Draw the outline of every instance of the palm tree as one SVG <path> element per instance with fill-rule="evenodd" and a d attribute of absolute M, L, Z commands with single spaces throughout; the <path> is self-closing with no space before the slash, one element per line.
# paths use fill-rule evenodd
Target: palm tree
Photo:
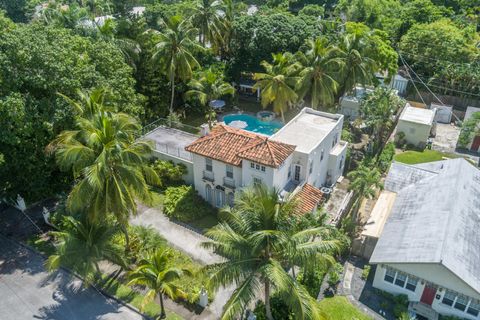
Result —
<path fill-rule="evenodd" d="M 104 98 L 97 91 L 93 91 L 91 95 L 83 94 L 82 100 L 73 103 L 72 99 L 67 99 L 77 111 L 76 130 L 63 131 L 48 147 L 48 151 L 55 154 L 57 163 L 62 170 L 72 170 L 76 183 L 69 195 L 67 201 L 67 208 L 72 212 L 86 213 L 91 221 L 103 221 L 112 213 L 124 232 L 126 239 L 126 249 L 129 245 L 129 241 L 127 229 L 129 217 L 137 212 L 136 199 L 149 203 L 151 199 L 150 188 L 148 184 L 159 184 L 158 174 L 147 164 L 152 155 L 152 146 L 146 141 L 136 141 L 136 137 L 141 128 L 140 124 L 133 118 L 126 114 L 109 111 L 103 106 Z"/>
<path fill-rule="evenodd" d="M 170 115 L 173 111 L 175 90 L 175 79 L 186 80 L 190 79 L 194 68 L 199 67 L 199 63 L 193 55 L 191 50 L 200 49 L 202 48 L 194 41 L 197 30 L 193 28 L 188 20 L 184 20 L 179 16 L 172 16 L 169 20 L 160 22 L 163 28 L 162 32 L 151 30 L 151 32 L 158 36 L 158 41 L 155 46 L 155 50 L 152 59 L 158 61 L 163 71 L 167 76 L 169 80 L 171 88 L 171 92 Z"/>
<path fill-rule="evenodd" d="M 46 266 L 48 270 L 52 271 L 62 266 L 70 268 L 84 279 L 85 284 L 90 284 L 100 273 L 99 262 L 103 260 L 109 260 L 125 268 L 125 264 L 122 253 L 122 248 L 115 244 L 113 240 L 120 231 L 117 225 L 113 225 L 106 223 L 94 223 L 88 220 L 85 216 L 78 220 L 70 216 L 64 218 L 65 230 L 51 233 L 57 238 L 56 249 L 56 253 L 52 255 L 47 259 Z"/>
<path fill-rule="evenodd" d="M 373 198 L 375 195 L 377 189 L 384 188 L 380 181 L 381 174 L 378 168 L 372 163 L 368 160 L 364 160 L 358 167 L 357 169 L 348 173 L 347 176 L 351 181 L 349 188 L 349 190 L 353 191 L 356 198 L 353 211 L 355 215 L 361 203 L 364 198 Z"/>
<path fill-rule="evenodd" d="M 223 8 L 223 4 L 221 0 L 197 0 L 194 7 L 192 8 L 191 17 L 192 24 L 198 28 L 199 32 L 199 40 L 203 47 L 206 47 L 207 42 L 215 46 L 221 39 L 222 30 L 224 27 L 222 22 Z"/>
<path fill-rule="evenodd" d="M 288 53 L 280 54 L 273 54 L 273 65 L 263 60 L 261 64 L 267 72 L 263 73 L 255 73 L 253 79 L 257 81 L 253 88 L 253 90 L 261 89 L 261 103 L 264 108 L 273 103 L 273 110 L 278 113 L 280 113 L 283 121 L 285 121 L 284 117 L 284 113 L 298 98 L 298 96 L 294 89 L 298 78 L 296 77 L 298 66 L 294 63 L 292 63 L 292 55 Z"/>
<path fill-rule="evenodd" d="M 297 319 L 317 319 L 321 317 L 315 299 L 310 296 L 306 289 L 293 278 L 287 271 L 293 262 L 303 264 L 319 254 L 329 254 L 336 250 L 338 243 L 334 241 L 325 241 L 320 237 L 318 228 L 311 228 L 293 232 L 286 228 L 285 222 L 289 216 L 298 212 L 297 202 L 291 198 L 279 203 L 278 192 L 273 189 L 269 190 L 264 186 L 259 186 L 243 190 L 236 200 L 233 208 L 224 209 L 225 221 L 210 229 L 206 234 L 213 240 L 202 244 L 207 248 L 212 249 L 227 259 L 223 262 L 206 267 L 210 274 L 209 285 L 213 290 L 231 284 L 238 285 L 224 307 L 222 319 L 235 319 L 250 302 L 256 299 L 263 289 L 267 320 L 272 318 L 270 298 L 274 290 L 286 304 L 292 309 Z"/>
<path fill-rule="evenodd" d="M 297 52 L 296 57 L 301 66 L 300 77 L 297 87 L 300 98 L 308 98 L 312 108 L 316 109 L 321 105 L 324 107 L 333 104 L 338 87 L 338 83 L 335 79 L 335 72 L 342 66 L 342 62 L 334 56 L 338 53 L 338 48 L 332 45 L 328 44 L 326 38 L 317 38 L 314 40 L 308 40 L 307 45 L 308 49 L 304 52 Z"/>
<path fill-rule="evenodd" d="M 339 87 L 337 94 L 337 99 L 353 88 L 358 84 L 366 85 L 371 84 L 374 77 L 375 67 L 375 61 L 364 54 L 364 47 L 366 46 L 363 37 L 353 34 L 347 34 L 342 37 L 342 40 L 339 46 L 338 57 L 342 62 L 342 66 L 338 81 Z"/>
<path fill-rule="evenodd" d="M 192 79 L 189 84 L 190 90 L 185 93 L 187 98 L 195 97 L 205 106 L 211 101 L 229 95 L 234 95 L 235 91 L 232 85 L 224 81 L 223 76 L 215 72 L 211 69 L 207 69 L 199 74 L 197 79 Z"/>
<path fill-rule="evenodd" d="M 173 299 L 184 294 L 175 284 L 174 282 L 182 277 L 183 273 L 189 273 L 188 270 L 184 270 L 174 267 L 171 252 L 167 250 L 163 250 L 157 249 L 154 253 L 150 255 L 145 259 L 141 260 L 136 268 L 129 273 L 129 281 L 128 285 L 143 285 L 149 288 L 142 303 L 142 308 L 149 302 L 153 301 L 158 296 L 160 300 L 161 310 L 160 319 L 165 319 L 166 316 L 163 299 L 164 293 Z"/>

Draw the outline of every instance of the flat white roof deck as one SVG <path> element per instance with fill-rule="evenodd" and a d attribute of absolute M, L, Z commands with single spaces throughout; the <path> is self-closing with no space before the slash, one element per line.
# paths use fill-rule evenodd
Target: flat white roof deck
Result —
<path fill-rule="evenodd" d="M 430 125 L 432 124 L 435 116 L 435 111 L 430 109 L 425 109 L 413 107 L 409 104 L 407 104 L 407 105 L 402 113 L 400 117 L 400 120 L 417 123 L 421 124 Z"/>
<path fill-rule="evenodd" d="M 296 151 L 308 153 L 314 148 L 332 131 L 343 116 L 336 114 L 331 114 L 314 110 L 310 108 L 304 108 L 300 113 L 272 136 L 271 139 L 277 141 L 297 146 Z"/>

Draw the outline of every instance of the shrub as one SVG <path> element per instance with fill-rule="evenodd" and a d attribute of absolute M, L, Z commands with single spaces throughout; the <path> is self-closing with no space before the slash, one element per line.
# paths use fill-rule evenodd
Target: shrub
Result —
<path fill-rule="evenodd" d="M 369 265 L 365 265 L 362 271 L 361 277 L 363 280 L 367 280 L 368 277 L 371 269 L 371 266 Z"/>
<path fill-rule="evenodd" d="M 183 183 L 183 176 L 187 173 L 187 169 L 185 165 L 181 164 L 175 164 L 171 161 L 156 160 L 152 166 L 158 175 L 160 179 L 163 187 L 164 186 L 178 185 Z"/>
<path fill-rule="evenodd" d="M 401 316 L 402 314 L 408 312 L 408 296 L 406 295 L 401 294 L 394 297 L 394 300 L 395 304 L 393 310 L 393 312 L 396 318 L 402 317 Z"/>
<path fill-rule="evenodd" d="M 395 145 L 399 148 L 404 149 L 406 142 L 405 137 L 405 133 L 400 131 L 396 133 L 394 141 L 395 141 Z"/>
<path fill-rule="evenodd" d="M 341 279 L 341 275 L 343 272 L 343 266 L 339 263 L 335 263 L 332 267 L 328 273 L 328 283 L 330 287 L 334 287 L 339 283 Z"/>
<path fill-rule="evenodd" d="M 305 286 L 305 287 L 311 296 L 315 298 L 317 297 L 324 278 L 326 273 L 325 271 L 320 268 L 314 268 L 316 269 L 312 271 L 308 271 L 305 273 L 300 273 L 298 276 L 298 282 Z"/>
<path fill-rule="evenodd" d="M 382 172 L 383 172 L 387 171 L 393 158 L 395 154 L 395 147 L 394 143 L 390 142 L 385 145 L 385 146 L 382 152 L 379 157 L 379 166 Z"/>
<path fill-rule="evenodd" d="M 216 214 L 215 209 L 202 199 L 191 186 L 182 185 L 177 187 L 168 187 L 165 192 L 164 207 L 164 212 L 168 217 L 176 219 L 183 222 L 189 222 L 203 217 L 209 214 Z"/>
<path fill-rule="evenodd" d="M 270 299 L 272 315 L 274 319 L 291 320 L 295 319 L 295 317 L 288 307 L 279 297 L 274 294 Z M 264 302 L 259 300 L 255 306 L 254 312 L 257 320 L 266 320 L 266 313 L 265 306 Z"/>

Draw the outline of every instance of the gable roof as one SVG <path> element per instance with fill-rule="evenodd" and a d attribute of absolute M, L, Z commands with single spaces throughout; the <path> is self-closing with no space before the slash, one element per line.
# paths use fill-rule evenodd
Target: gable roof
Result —
<path fill-rule="evenodd" d="M 480 201 L 480 171 L 465 160 L 460 158 L 413 166 L 397 164 L 392 165 L 385 186 L 391 188 L 388 181 L 392 176 L 399 176 L 398 170 L 408 172 L 413 170 L 418 173 L 410 176 L 412 180 L 396 184 L 393 191 L 398 193 L 391 213 L 385 225 L 369 263 L 440 263 L 480 294 L 480 274 L 477 269 L 480 264 Z M 423 170 L 426 174 L 419 178 L 418 171 Z"/>
<path fill-rule="evenodd" d="M 301 190 L 301 191 L 297 193 L 296 197 L 298 197 L 299 205 L 299 210 L 301 214 L 310 213 L 316 208 L 323 197 L 323 193 L 317 188 L 310 184 L 305 184 Z"/>
<path fill-rule="evenodd" d="M 276 168 L 280 166 L 295 150 L 295 146 L 271 140 L 267 137 L 258 135 L 244 130 L 234 128 L 224 125 L 218 125 L 207 135 L 196 140 L 185 148 L 184 150 L 197 154 L 237 166 L 241 166 L 242 159 L 248 160 L 268 166 Z"/>

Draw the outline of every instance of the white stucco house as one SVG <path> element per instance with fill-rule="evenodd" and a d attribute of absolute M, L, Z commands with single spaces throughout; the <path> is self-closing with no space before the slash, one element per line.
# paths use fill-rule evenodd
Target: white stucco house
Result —
<path fill-rule="evenodd" d="M 365 96 L 374 90 L 370 88 L 365 88 L 358 86 L 351 92 L 346 94 L 340 98 L 340 105 L 339 112 L 347 117 L 351 120 L 353 120 L 360 116 L 360 107 L 361 103 Z"/>
<path fill-rule="evenodd" d="M 436 320 L 440 315 L 453 316 L 463 319 L 480 319 L 480 170 L 465 160 L 460 158 L 414 165 L 393 163 L 385 182 L 386 198 L 380 205 L 382 212 L 369 222 L 377 232 L 378 238 L 369 262 L 376 266 L 373 287 L 395 294 L 406 294 L 410 300 L 409 310 L 427 319 Z"/>
<path fill-rule="evenodd" d="M 400 133 L 404 133 L 404 138 L 407 144 L 411 144 L 417 147 L 422 148 L 426 147 L 427 141 L 435 127 L 435 120 L 436 109 L 423 109 L 414 107 L 407 103 L 399 118 L 398 124 L 397 124 L 395 136 L 398 138 Z"/>
<path fill-rule="evenodd" d="M 305 107 L 300 113 L 272 136 L 266 136 L 220 124 L 213 128 L 211 132 L 197 139 L 185 147 L 185 151 L 192 153 L 193 173 L 193 183 L 198 193 L 214 206 L 219 207 L 233 203 L 235 192 L 244 187 L 259 183 L 279 189 L 281 197 L 297 194 L 302 195 L 307 211 L 313 211 L 321 198 L 320 187 L 333 185 L 343 172 L 345 162 L 347 143 L 340 140 L 343 123 L 343 115 L 325 113 Z"/>

